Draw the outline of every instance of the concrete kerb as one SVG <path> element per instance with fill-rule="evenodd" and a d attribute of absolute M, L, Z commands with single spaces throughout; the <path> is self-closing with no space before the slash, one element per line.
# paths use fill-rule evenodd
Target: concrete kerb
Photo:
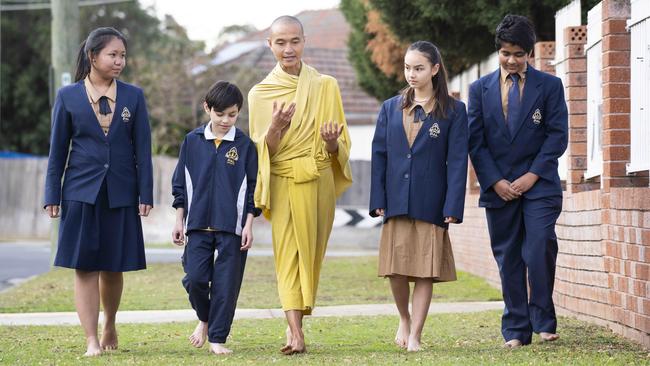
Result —
<path fill-rule="evenodd" d="M 0 314 L 0 326 L 51 325 L 80 325 L 76 312 L 49 312 L 47 313 L 8 313 Z M 192 309 L 186 310 L 159 310 L 137 311 L 120 311 L 117 315 L 117 322 L 122 324 L 131 323 L 164 323 L 196 321 L 196 315 Z M 351 305 L 325 306 L 316 308 L 312 316 L 317 317 L 338 317 L 361 316 L 390 315 L 397 315 L 397 310 L 394 304 L 366 304 L 362 305 Z M 504 306 L 503 301 L 493 301 L 489 302 L 470 302 L 432 303 L 429 310 L 429 314 L 477 312 L 491 310 L 502 310 Z M 284 312 L 280 309 L 236 309 L 235 319 L 263 319 L 284 318 Z M 100 313 L 100 322 L 102 318 Z"/>

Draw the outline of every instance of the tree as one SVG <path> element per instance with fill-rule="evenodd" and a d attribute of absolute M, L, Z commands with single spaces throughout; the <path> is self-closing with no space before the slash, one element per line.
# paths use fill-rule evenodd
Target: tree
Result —
<path fill-rule="evenodd" d="M 1 31 L 2 58 L 0 68 L 0 150 L 6 150 L 47 154 L 50 126 L 49 77 L 49 62 L 42 62 L 50 59 L 50 29 L 51 17 L 48 10 L 39 10 L 35 11 L 12 11 L 10 17 L 5 11 L 0 15 Z M 5 47 L 8 45 L 17 45 L 17 47 Z"/>
<path fill-rule="evenodd" d="M 553 14 L 572 0 L 477 0 L 473 1 L 439 0 L 415 0 L 404 2 L 389 0 L 350 0 L 341 2 L 354 3 L 346 8 L 341 7 L 349 22 L 354 13 L 349 9 L 355 9 L 358 15 L 362 8 L 366 17 L 359 17 L 359 22 L 363 21 L 365 25 L 351 27 L 357 31 L 363 27 L 366 31 L 370 12 L 375 11 L 380 15 L 378 22 L 384 23 L 389 31 L 400 43 L 409 44 L 418 40 L 430 40 L 438 46 L 450 75 L 454 75 L 481 61 L 495 51 L 494 38 L 496 26 L 507 13 L 514 13 L 529 17 L 535 26 L 539 41 L 554 40 L 554 19 Z M 379 45 L 371 42 L 373 35 L 366 33 L 367 52 L 363 54 L 356 54 L 353 63 L 357 71 L 361 86 L 371 94 L 381 99 L 385 95 L 377 92 L 377 88 L 366 88 L 367 83 L 378 76 L 366 72 L 373 67 L 366 64 L 371 63 L 378 67 L 378 56 L 372 56 Z M 384 49 L 382 59 L 397 60 L 400 64 L 404 54 L 398 48 Z M 591 8 L 598 0 L 587 0 L 586 8 Z M 360 45 L 349 42 L 350 54 L 354 54 L 352 48 Z M 387 67 L 379 67 L 383 71 Z"/>
<path fill-rule="evenodd" d="M 364 0 L 342 0 L 340 4 L 340 8 L 351 28 L 348 40 L 349 59 L 354 66 L 360 86 L 370 94 L 382 100 L 388 98 L 396 93 L 403 85 L 397 76 L 388 76 L 380 70 L 376 64 L 372 61 L 372 52 L 368 48 L 368 43 L 374 39 L 376 34 L 366 32 L 366 27 L 368 23 L 368 13 L 370 9 Z"/>
<path fill-rule="evenodd" d="M 184 134 L 196 125 L 192 94 L 194 86 L 192 69 L 202 55 L 203 43 L 189 40 L 184 29 L 170 17 L 165 18 L 162 22 L 141 8 L 136 1 L 112 4 L 81 7 L 80 12 L 80 33 L 84 38 L 94 27 L 111 26 L 121 31 L 128 38 L 127 66 L 120 79 L 143 87 L 149 109 L 154 153 L 176 154 Z M 44 155 L 48 152 L 50 126 L 50 105 L 48 88 L 50 57 L 50 28 L 51 18 L 49 10 L 2 12 L 2 61 L 0 73 L 2 79 L 1 100 L 0 149 Z"/>

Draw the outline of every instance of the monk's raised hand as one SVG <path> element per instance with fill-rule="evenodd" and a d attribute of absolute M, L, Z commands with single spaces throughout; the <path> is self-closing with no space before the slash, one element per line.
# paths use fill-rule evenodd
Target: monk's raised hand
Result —
<path fill-rule="evenodd" d="M 335 122 L 325 122 L 320 129 L 320 133 L 322 138 L 325 143 L 327 151 L 330 153 L 336 153 L 338 150 L 338 138 L 341 134 L 344 126 L 343 124 L 339 124 Z"/>
<path fill-rule="evenodd" d="M 290 103 L 286 110 L 284 108 L 286 103 L 284 102 L 278 107 L 277 102 L 274 100 L 273 104 L 271 128 L 278 131 L 281 131 L 288 127 L 295 112 L 295 102 Z"/>
<path fill-rule="evenodd" d="M 320 132 L 323 139 L 327 144 L 327 142 L 336 141 L 341 134 L 343 130 L 344 124 L 339 124 L 335 122 L 325 122 L 321 127 Z"/>

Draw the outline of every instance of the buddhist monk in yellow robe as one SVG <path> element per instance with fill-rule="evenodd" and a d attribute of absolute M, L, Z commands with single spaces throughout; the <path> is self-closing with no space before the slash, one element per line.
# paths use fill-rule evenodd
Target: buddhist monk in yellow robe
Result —
<path fill-rule="evenodd" d="M 310 315 L 314 307 L 321 267 L 333 222 L 336 198 L 342 194 L 352 182 L 349 162 L 350 142 L 337 81 L 331 76 L 323 75 L 302 61 L 305 39 L 302 25 L 296 17 L 282 16 L 274 21 L 270 29 L 268 43 L 278 63 L 265 79 L 251 89 L 248 95 L 250 134 L 258 149 L 259 169 L 254 202 L 271 222 L 274 254 L 279 296 L 288 322 L 287 343 L 281 350 L 284 354 L 303 353 L 305 349 L 302 321 L 303 315 Z"/>

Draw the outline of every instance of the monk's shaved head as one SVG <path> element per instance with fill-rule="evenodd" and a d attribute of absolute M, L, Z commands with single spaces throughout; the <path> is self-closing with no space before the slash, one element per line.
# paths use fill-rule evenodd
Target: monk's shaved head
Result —
<path fill-rule="evenodd" d="M 284 25 L 295 25 L 299 26 L 301 35 L 304 36 L 304 28 L 302 24 L 299 19 L 293 16 L 284 15 L 275 19 L 272 23 L 270 27 L 270 36 L 272 36 L 277 30 L 279 26 Z"/>
<path fill-rule="evenodd" d="M 280 64 L 284 71 L 294 75 L 298 75 L 301 67 L 301 60 L 305 43 L 305 37 L 302 23 L 296 17 L 284 15 L 274 20 L 270 28 L 270 33 L 267 41 L 276 59 Z"/>

